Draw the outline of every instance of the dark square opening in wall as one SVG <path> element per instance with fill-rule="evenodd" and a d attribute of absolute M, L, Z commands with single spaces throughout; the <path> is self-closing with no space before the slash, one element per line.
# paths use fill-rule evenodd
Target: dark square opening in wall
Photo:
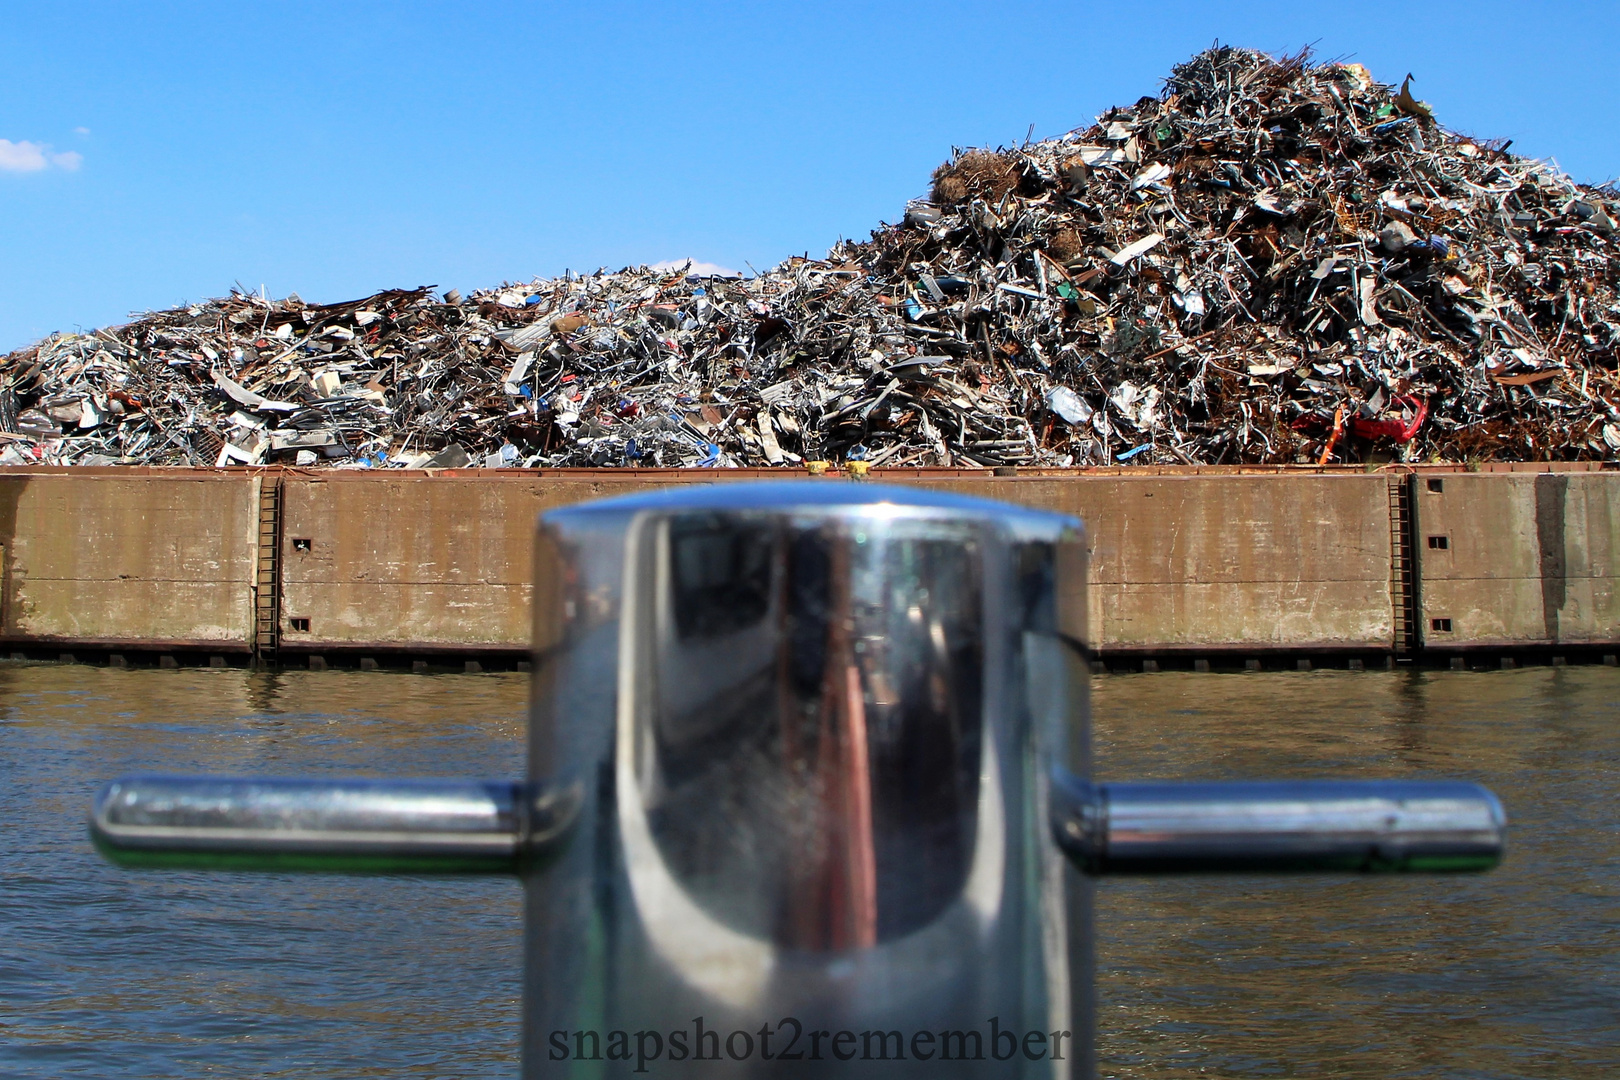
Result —
<path fill-rule="evenodd" d="M 1452 631 L 1452 621 L 1448 618 L 1435 618 L 1431 620 L 1431 631 L 1448 633 Z"/>
<path fill-rule="evenodd" d="M 289 618 L 290 628 L 293 632 L 300 632 L 307 633 L 310 629 L 310 620 L 306 617 L 301 618 L 300 617 Z"/>
<path fill-rule="evenodd" d="M 1427 490 L 1432 493 L 1441 493 L 1443 490 L 1443 480 L 1440 478 L 1429 478 L 1427 481 Z"/>
<path fill-rule="evenodd" d="M 1428 548 L 1438 550 L 1445 550 L 1449 549 L 1449 537 L 1444 535 L 1432 535 L 1427 537 L 1427 544 Z"/>
<path fill-rule="evenodd" d="M 310 552 L 312 549 L 312 540 L 309 538 L 293 538 L 292 543 L 294 552 Z"/>

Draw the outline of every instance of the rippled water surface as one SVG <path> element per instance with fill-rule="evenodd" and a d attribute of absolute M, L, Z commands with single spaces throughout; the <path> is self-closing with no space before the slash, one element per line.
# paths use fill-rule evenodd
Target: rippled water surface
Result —
<path fill-rule="evenodd" d="M 1510 859 L 1495 874 L 1460 878 L 1232 878 L 1107 881 L 1099 887 L 1101 1075 L 1123 1077 L 1620 1077 L 1620 870 L 1616 869 L 1620 672 L 1597 667 L 1491 672 L 1103 676 L 1095 684 L 1100 772 L 1111 779 L 1443 775 L 1483 780 L 1499 792 L 1514 819 Z M 517 1075 L 520 890 L 510 881 L 133 872 L 104 865 L 85 840 L 83 817 L 96 786 L 117 773 L 151 769 L 236 773 L 519 776 L 527 676 L 131 670 L 0 664 L 0 1077 L 459 1077 Z"/>

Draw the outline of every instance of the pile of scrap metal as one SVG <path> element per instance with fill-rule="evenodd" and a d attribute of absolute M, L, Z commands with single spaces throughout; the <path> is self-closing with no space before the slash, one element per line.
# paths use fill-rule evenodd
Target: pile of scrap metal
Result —
<path fill-rule="evenodd" d="M 935 173 L 931 195 L 864 242 L 842 242 L 823 260 L 795 259 L 747 280 L 643 267 L 437 297 L 423 287 L 325 306 L 240 293 L 87 334 L 55 336 L 0 360 L 0 461 L 232 465 L 277 462 L 365 467 L 757 466 L 852 460 L 870 465 L 1034 465 L 1612 459 L 1620 447 L 1620 303 L 1616 293 L 1617 191 L 1578 185 L 1552 167 L 1442 129 L 1409 87 L 1377 84 L 1362 67 L 1216 47 L 1175 68 L 1162 90 L 1064 137 L 1006 149 L 961 151 Z"/>

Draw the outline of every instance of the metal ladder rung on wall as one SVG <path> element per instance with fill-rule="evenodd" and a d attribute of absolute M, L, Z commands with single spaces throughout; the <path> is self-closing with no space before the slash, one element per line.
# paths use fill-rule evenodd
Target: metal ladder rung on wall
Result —
<path fill-rule="evenodd" d="M 255 579 L 255 626 L 254 649 L 256 663 L 262 667 L 272 666 L 276 662 L 280 633 L 280 562 L 282 481 L 280 476 L 265 476 L 261 481 L 259 501 L 256 574 Z"/>
<path fill-rule="evenodd" d="M 1418 648 L 1415 561 L 1412 538 L 1412 489 L 1416 474 L 1389 476 L 1388 484 L 1391 536 L 1391 575 L 1390 586 L 1394 632 L 1393 646 L 1396 656 L 1408 656 Z"/>

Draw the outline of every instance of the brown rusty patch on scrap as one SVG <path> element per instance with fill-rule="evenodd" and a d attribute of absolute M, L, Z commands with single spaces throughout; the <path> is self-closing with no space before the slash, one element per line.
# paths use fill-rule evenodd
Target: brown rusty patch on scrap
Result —
<path fill-rule="evenodd" d="M 933 200 L 942 205 L 955 205 L 977 196 L 991 203 L 997 202 L 1019 185 L 1019 164 L 1011 155 L 980 149 L 973 149 L 938 167 L 933 174 Z"/>

